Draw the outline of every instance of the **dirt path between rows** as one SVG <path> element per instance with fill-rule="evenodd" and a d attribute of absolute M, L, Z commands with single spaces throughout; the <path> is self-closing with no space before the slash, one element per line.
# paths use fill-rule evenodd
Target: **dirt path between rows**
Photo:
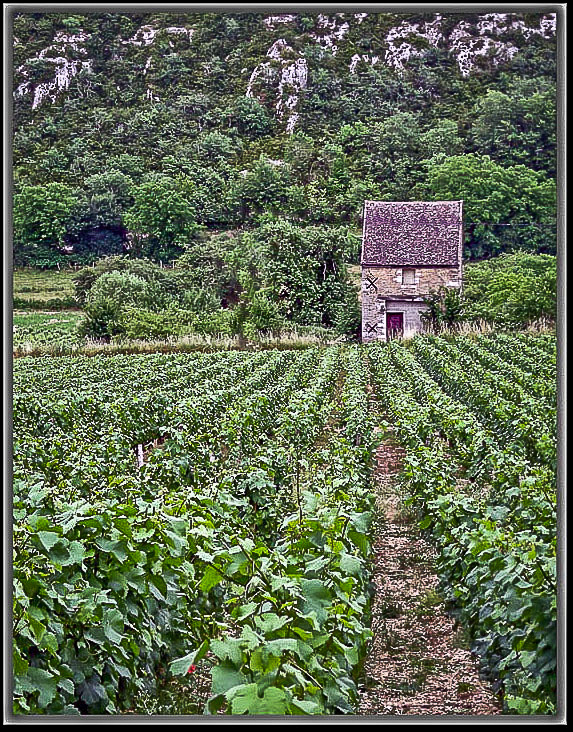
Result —
<path fill-rule="evenodd" d="M 477 661 L 467 648 L 462 630 L 456 629 L 454 621 L 445 611 L 444 605 L 437 591 L 438 581 L 434 566 L 436 556 L 433 547 L 421 538 L 415 523 L 409 522 L 402 510 L 396 490 L 396 479 L 404 451 L 388 440 L 378 448 L 375 476 L 379 519 L 374 543 L 375 561 L 373 580 L 375 588 L 372 616 L 372 630 L 374 635 L 365 665 L 366 685 L 360 690 L 359 715 L 499 715 L 501 711 L 499 702 L 488 683 L 479 677 Z"/>

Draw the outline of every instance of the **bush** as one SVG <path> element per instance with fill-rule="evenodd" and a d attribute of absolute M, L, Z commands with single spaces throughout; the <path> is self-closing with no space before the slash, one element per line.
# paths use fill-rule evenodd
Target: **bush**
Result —
<path fill-rule="evenodd" d="M 361 332 L 361 319 L 362 317 L 359 303 L 355 290 L 349 291 L 347 299 L 336 306 L 334 310 L 334 321 L 333 325 L 335 332 L 338 336 L 345 336 L 359 340 Z"/>
<path fill-rule="evenodd" d="M 100 276 L 106 273 L 117 272 L 122 272 L 135 275 L 147 282 L 152 283 L 163 293 L 174 299 L 181 299 L 183 288 L 177 277 L 172 272 L 164 270 L 147 259 L 130 259 L 124 256 L 112 256 L 101 260 L 93 267 L 87 267 L 79 271 L 74 277 L 75 294 L 77 301 L 81 304 L 85 303 L 91 289 Z"/>
<path fill-rule="evenodd" d="M 205 288 L 197 287 L 192 287 L 185 291 L 183 296 L 182 303 L 185 309 L 198 313 L 211 312 L 217 310 L 220 306 L 220 301 L 215 293 Z"/>
<path fill-rule="evenodd" d="M 125 307 L 122 313 L 123 333 L 129 340 L 165 339 L 187 335 L 194 332 L 194 326 L 197 319 L 196 315 L 186 310 L 172 309 L 162 312 L 154 312 L 147 310 L 143 310 L 132 307 Z"/>
<path fill-rule="evenodd" d="M 130 305 L 154 311 L 160 310 L 172 302 L 172 298 L 165 294 L 158 283 L 145 280 L 137 275 L 127 272 L 120 272 L 116 271 L 102 274 L 94 283 L 88 295 L 87 302 L 96 302 L 100 300 L 110 300 L 114 302 L 120 307 Z"/>
<path fill-rule="evenodd" d="M 438 333 L 444 328 L 452 328 L 461 323 L 464 318 L 464 304 L 462 296 L 458 290 L 446 287 L 441 287 L 436 291 L 431 293 L 424 299 L 424 303 L 428 306 L 428 310 L 421 313 L 421 317 L 431 331 Z"/>
<path fill-rule="evenodd" d="M 79 336 L 95 339 L 102 339 L 109 342 L 113 336 L 120 334 L 124 331 L 121 308 L 118 303 L 110 299 L 100 298 L 99 300 L 86 304 L 85 311 L 85 317 L 80 323 L 78 327 Z"/>
<path fill-rule="evenodd" d="M 232 310 L 219 309 L 220 310 L 199 316 L 195 323 L 195 330 L 198 334 L 205 335 L 221 335 L 230 336 L 235 334 L 234 327 L 232 321 L 234 316 Z"/>
<path fill-rule="evenodd" d="M 258 334 L 269 334 L 278 335 L 285 324 L 284 319 L 280 316 L 277 305 L 269 300 L 263 293 L 257 292 L 248 304 L 246 314 L 246 319 L 243 325 L 243 334 L 249 338 L 256 338 Z"/>
<path fill-rule="evenodd" d="M 465 273 L 464 293 L 466 316 L 468 320 L 482 320 L 508 326 L 519 326 L 541 318 L 556 320 L 557 298 L 556 280 L 557 276 L 556 257 L 549 255 L 534 255 L 522 252 L 510 255 L 506 255 L 467 266 Z"/>

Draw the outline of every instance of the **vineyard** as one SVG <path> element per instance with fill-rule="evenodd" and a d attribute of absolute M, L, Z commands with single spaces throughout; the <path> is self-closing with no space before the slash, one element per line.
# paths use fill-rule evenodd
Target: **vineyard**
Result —
<path fill-rule="evenodd" d="M 84 358 L 22 358 L 14 360 L 14 708 L 16 714 L 122 714 L 137 711 L 138 700 L 175 682 L 192 690 L 197 677 L 208 678 L 209 693 L 185 714 L 355 714 L 371 632 L 373 523 L 377 520 L 372 475 L 376 446 L 390 435 L 407 450 L 400 483 L 423 531 L 437 545 L 442 589 L 493 679 L 499 680 L 505 713 L 554 714 L 556 707 L 556 342 L 551 334 L 499 334 L 477 337 L 418 336 L 412 341 L 278 351 L 159 354 Z"/>

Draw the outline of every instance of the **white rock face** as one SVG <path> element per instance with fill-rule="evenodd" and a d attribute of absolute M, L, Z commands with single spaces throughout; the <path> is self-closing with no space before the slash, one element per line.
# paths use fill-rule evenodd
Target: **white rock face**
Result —
<path fill-rule="evenodd" d="M 385 56 L 386 63 L 397 70 L 402 71 L 406 62 L 411 58 L 425 55 L 425 51 L 402 39 L 415 37 L 427 41 L 432 47 L 437 47 L 439 42 L 444 39 L 440 29 L 442 16 L 438 14 L 433 22 L 425 22 L 422 26 L 405 21 L 398 26 L 390 29 L 385 39 L 388 46 Z"/>
<path fill-rule="evenodd" d="M 512 59 L 520 50 L 512 44 L 495 40 L 489 37 L 475 38 L 462 36 L 452 44 L 451 51 L 456 58 L 462 76 L 468 77 L 474 69 L 476 65 L 475 60 L 481 56 L 489 56 L 494 66 Z"/>
<path fill-rule="evenodd" d="M 278 117 L 282 119 L 288 114 L 285 130 L 289 134 L 293 132 L 299 115 L 294 111 L 298 103 L 300 91 L 307 87 L 308 71 L 307 63 L 304 58 L 300 57 L 293 61 L 291 60 L 296 51 L 282 38 L 275 41 L 267 51 L 266 56 L 272 60 L 257 65 L 251 74 L 246 91 L 246 96 L 251 97 L 256 96 L 253 90 L 254 83 L 260 76 L 267 85 L 277 81 L 275 109 Z"/>
<path fill-rule="evenodd" d="M 494 66 L 512 59 L 520 50 L 510 41 L 501 40 L 503 35 L 516 31 L 522 34 L 527 41 L 533 34 L 548 38 L 556 34 L 556 14 L 541 15 L 538 27 L 529 27 L 522 20 L 505 13 L 489 13 L 479 17 L 477 24 L 473 25 L 466 21 L 460 21 L 453 29 L 446 39 L 442 32 L 442 16 L 438 13 L 434 21 L 421 24 L 413 24 L 404 20 L 400 25 L 390 29 L 385 40 L 388 45 L 385 57 L 385 62 L 399 72 L 404 70 L 406 64 L 410 58 L 424 56 L 426 51 L 413 45 L 411 41 L 415 39 L 423 39 L 432 47 L 445 47 L 456 60 L 462 76 L 468 77 L 476 67 L 476 60 L 480 57 L 489 57 Z"/>
<path fill-rule="evenodd" d="M 17 68 L 15 72 L 25 78 L 17 87 L 14 96 L 23 97 L 28 94 L 32 94 L 32 109 L 35 109 L 48 99 L 54 103 L 61 92 L 68 89 L 73 78 L 83 71 L 88 73 L 92 70 L 93 60 L 86 59 L 87 53 L 85 43 L 90 39 L 90 35 L 81 30 L 76 33 L 71 34 L 59 31 L 55 34 L 52 43 L 37 54 L 34 58 L 54 65 L 54 80 L 33 85 L 27 78 L 29 74 L 28 68 L 26 63 Z M 131 39 L 120 41 L 124 45 L 133 45 L 143 47 L 151 45 L 159 33 L 164 32 L 169 35 L 186 36 L 190 42 L 195 31 L 191 28 L 177 27 L 169 27 L 162 30 L 148 25 L 140 27 Z M 148 89 L 147 98 L 153 101 L 158 101 L 158 97 L 154 95 Z M 151 56 L 146 63 L 143 73 L 146 74 L 152 62 Z M 113 58 L 116 60 L 120 57 L 115 53 Z"/>
<path fill-rule="evenodd" d="M 131 39 L 123 40 L 122 43 L 124 45 L 147 46 L 152 44 L 159 30 L 152 27 L 153 26 L 146 25 L 139 28 Z"/>
<path fill-rule="evenodd" d="M 355 73 L 357 65 L 360 63 L 370 64 L 372 66 L 377 64 L 379 60 L 379 56 L 371 56 L 368 54 L 358 55 L 360 54 L 355 54 L 351 57 L 351 61 L 349 65 L 349 70 L 351 74 Z"/>
<path fill-rule="evenodd" d="M 195 31 L 193 28 L 173 27 L 169 27 L 165 29 L 165 32 L 169 34 L 180 35 L 186 35 L 189 41 L 191 41 Z"/>
<path fill-rule="evenodd" d="M 291 14 L 278 14 L 280 15 L 269 16 L 264 18 L 263 22 L 266 27 L 271 30 L 275 29 L 277 25 L 281 24 L 290 23 L 296 20 L 297 15 Z"/>
<path fill-rule="evenodd" d="M 285 50 L 294 50 L 287 43 L 285 39 L 279 39 L 273 43 L 273 44 L 268 50 L 266 55 L 272 59 L 277 60 L 282 60 L 282 55 Z"/>
<path fill-rule="evenodd" d="M 89 39 L 89 34 L 82 32 L 71 35 L 61 32 L 56 33 L 53 44 L 39 52 L 38 58 L 44 59 L 47 56 L 53 56 L 54 53 L 61 55 L 65 54 L 70 49 L 83 56 L 87 55 L 86 49 L 81 45 Z"/>
<path fill-rule="evenodd" d="M 55 77 L 53 81 L 38 84 L 35 88 L 32 104 L 32 109 L 36 109 L 45 99 L 50 99 L 53 104 L 60 92 L 69 88 L 72 78 L 76 76 L 81 70 L 91 71 L 92 60 L 84 61 L 70 61 L 62 57 L 54 59 L 48 57 L 43 60 L 55 64 Z"/>
<path fill-rule="evenodd" d="M 345 21 L 343 13 L 339 13 L 332 17 L 325 15 L 319 14 L 317 18 L 317 26 L 322 31 L 328 31 L 325 33 L 319 33 L 312 32 L 308 35 L 325 49 L 330 51 L 335 56 L 339 47 L 336 42 L 342 41 L 350 29 L 349 23 Z M 339 24 L 340 19 L 344 21 Z"/>
<path fill-rule="evenodd" d="M 30 92 L 30 82 L 22 82 L 17 88 L 15 94 L 16 96 L 21 97 Z"/>
<path fill-rule="evenodd" d="M 23 97 L 28 94 L 32 94 L 32 109 L 35 109 L 46 100 L 55 101 L 60 92 L 68 89 L 73 78 L 83 71 L 90 73 L 92 69 L 92 60 L 85 60 L 87 52 L 83 45 L 89 39 L 89 35 L 81 30 L 75 34 L 69 34 L 62 32 L 56 32 L 52 44 L 41 50 L 33 60 L 41 60 L 45 63 L 53 64 L 54 70 L 54 78 L 50 81 L 40 83 L 35 85 L 26 79 L 29 75 L 29 69 L 26 62 L 16 69 L 16 73 L 24 77 L 24 81 L 18 85 L 14 96 Z"/>
<path fill-rule="evenodd" d="M 294 131 L 297 122 L 299 118 L 299 114 L 295 112 L 289 116 L 285 129 L 288 134 L 292 134 Z"/>
<path fill-rule="evenodd" d="M 259 76 L 270 78 L 272 75 L 271 65 L 270 62 L 264 62 L 255 67 L 250 77 L 247 85 L 246 96 L 249 97 L 253 97 L 255 96 L 252 89 L 254 83 Z"/>
<path fill-rule="evenodd" d="M 141 47 L 148 46 L 154 42 L 157 35 L 162 32 L 172 35 L 186 35 L 191 42 L 195 30 L 191 28 L 179 27 L 168 27 L 164 29 L 157 29 L 150 25 L 146 25 L 140 27 L 131 39 L 121 41 L 123 45 L 133 45 Z"/>
<path fill-rule="evenodd" d="M 487 57 L 493 65 L 511 60 L 519 51 L 516 44 L 502 38 L 506 33 L 518 31 L 527 39 L 533 35 L 549 38 L 556 33 L 556 15 L 552 14 L 540 16 L 539 27 L 530 27 L 512 14 L 500 13 L 488 13 L 480 16 L 476 24 L 461 20 L 446 37 L 443 30 L 443 15 L 437 13 L 431 21 L 415 23 L 405 20 L 389 30 L 385 38 L 386 48 L 383 59 L 386 64 L 401 74 L 410 59 L 425 56 L 430 48 L 445 48 L 455 59 L 462 75 L 466 77 L 475 71 L 479 57 Z M 250 97 L 256 96 L 255 87 L 256 81 L 276 90 L 275 110 L 278 117 L 286 120 L 286 131 L 292 133 L 300 116 L 296 111 L 301 90 L 308 86 L 308 70 L 305 58 L 292 59 L 296 54 L 284 38 L 279 38 L 271 45 L 266 54 L 269 60 L 259 63 L 251 73 L 245 94 Z M 316 16 L 315 29 L 306 35 L 322 48 L 336 56 L 340 43 L 344 42 L 352 24 L 361 24 L 368 13 L 338 13 L 331 15 L 321 13 Z M 360 64 L 373 66 L 380 63 L 382 56 L 356 53 L 351 58 L 348 68 L 350 74 L 355 74 Z M 262 22 L 270 31 L 281 25 L 294 22 L 298 16 L 287 13 L 267 16 Z M 425 41 L 425 47 L 414 42 L 421 39 Z"/>

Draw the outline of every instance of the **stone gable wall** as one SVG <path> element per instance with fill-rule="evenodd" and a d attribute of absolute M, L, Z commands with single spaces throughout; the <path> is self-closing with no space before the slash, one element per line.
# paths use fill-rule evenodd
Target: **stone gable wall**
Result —
<path fill-rule="evenodd" d="M 362 267 L 362 299 L 374 296 L 385 296 L 414 295 L 422 297 L 442 286 L 461 288 L 461 267 L 439 267 L 425 268 L 413 266 L 416 271 L 414 285 L 402 285 L 402 267 Z"/>
<path fill-rule="evenodd" d="M 402 285 L 402 267 L 363 267 L 361 285 L 362 307 L 362 340 L 366 342 L 374 340 L 386 340 L 386 312 L 402 312 L 404 316 L 404 336 L 408 337 L 422 330 L 421 312 L 427 309 L 421 298 L 442 287 L 462 288 L 461 267 L 450 267 L 414 268 L 416 272 L 414 285 Z M 409 300 L 398 300 L 402 296 L 410 298 Z"/>

